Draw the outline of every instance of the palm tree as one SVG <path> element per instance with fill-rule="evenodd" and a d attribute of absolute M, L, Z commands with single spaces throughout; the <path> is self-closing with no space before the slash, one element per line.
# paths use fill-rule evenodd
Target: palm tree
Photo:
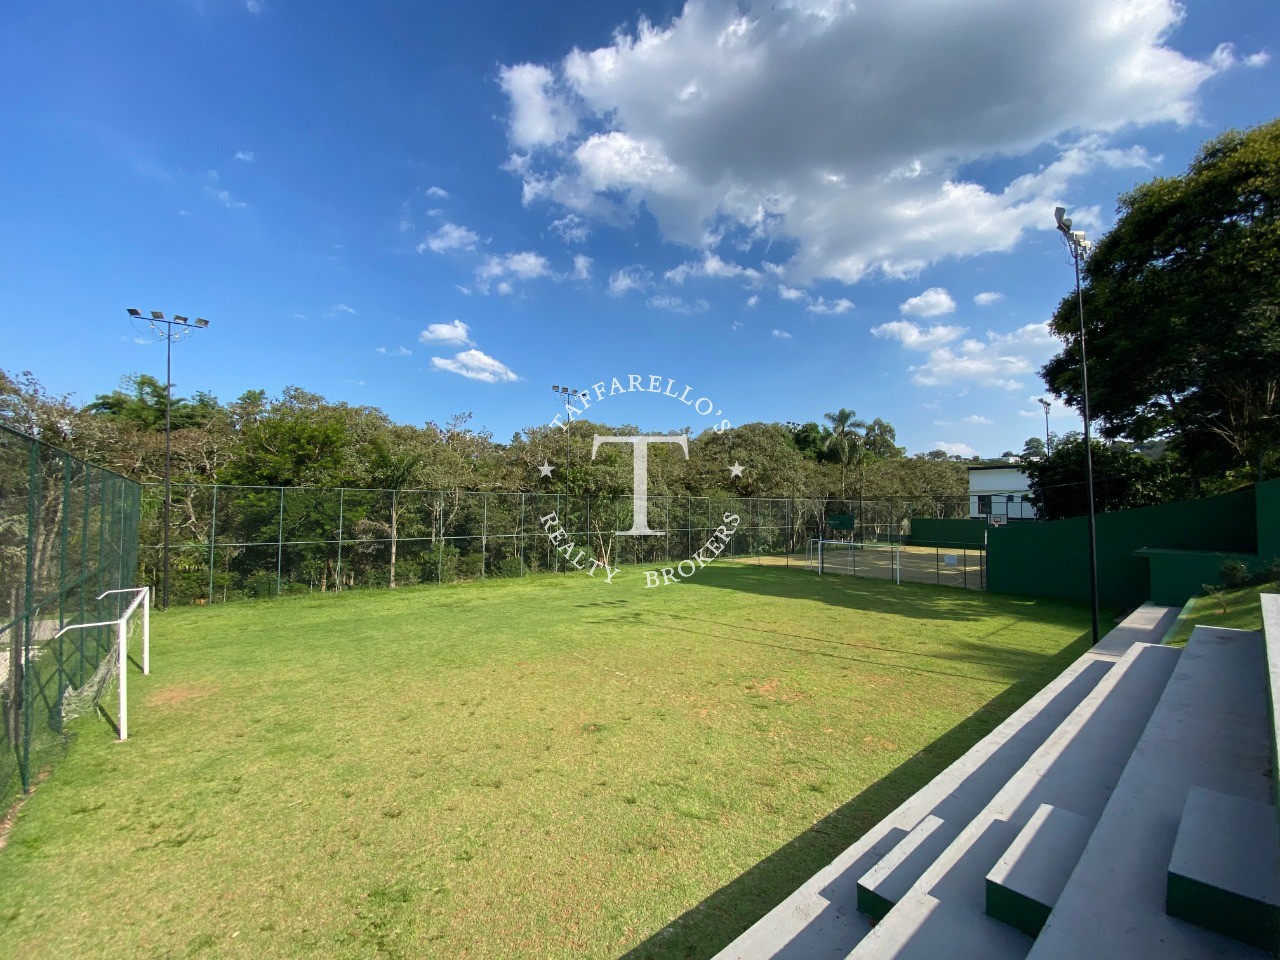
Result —
<path fill-rule="evenodd" d="M 842 498 L 846 497 L 846 482 L 847 470 L 850 462 L 860 459 L 863 441 L 862 433 L 868 426 L 866 422 L 857 418 L 854 410 L 841 407 L 837 412 L 824 414 L 824 418 L 830 425 L 831 430 L 824 443 L 824 450 L 834 451 L 841 465 L 841 490 Z"/>

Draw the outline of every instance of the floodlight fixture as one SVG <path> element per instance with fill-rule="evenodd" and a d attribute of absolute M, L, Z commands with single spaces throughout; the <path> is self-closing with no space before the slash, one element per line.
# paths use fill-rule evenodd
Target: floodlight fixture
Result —
<path fill-rule="evenodd" d="M 165 320 L 164 312 L 152 310 L 151 312 L 151 316 L 153 320 Z"/>
<path fill-rule="evenodd" d="M 1051 403 L 1043 398 L 1038 398 L 1039 403 L 1047 414 L 1051 408 Z"/>
<path fill-rule="evenodd" d="M 127 308 L 127 313 L 131 316 L 135 318 L 141 318 L 141 311 L 135 308 Z"/>
<path fill-rule="evenodd" d="M 177 322 L 185 324 L 188 323 L 188 318 L 182 315 L 175 315 L 173 319 Z"/>
<path fill-rule="evenodd" d="M 195 327 L 202 329 L 207 328 L 209 324 L 209 320 L 202 318 L 196 318 L 195 323 Z"/>

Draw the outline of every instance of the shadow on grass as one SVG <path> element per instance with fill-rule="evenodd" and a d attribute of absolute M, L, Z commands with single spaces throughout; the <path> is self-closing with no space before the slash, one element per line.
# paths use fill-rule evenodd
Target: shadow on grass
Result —
<path fill-rule="evenodd" d="M 904 763 L 624 955 L 621 960 L 669 960 L 675 958 L 706 960 L 725 947 L 974 745 L 1088 649 L 1088 634 L 1083 634 L 1057 654 L 1039 658 L 1033 675 L 1004 691 Z"/>

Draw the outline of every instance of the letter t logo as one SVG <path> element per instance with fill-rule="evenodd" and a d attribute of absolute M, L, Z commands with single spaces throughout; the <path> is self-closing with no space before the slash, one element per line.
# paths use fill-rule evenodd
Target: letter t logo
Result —
<path fill-rule="evenodd" d="M 594 461 L 600 445 L 604 443 L 632 444 L 634 452 L 633 479 L 633 521 L 631 529 L 617 532 L 621 535 L 661 535 L 666 532 L 649 529 L 647 514 L 647 462 L 648 448 L 651 443 L 669 443 L 679 445 L 688 460 L 688 436 L 645 435 L 628 437 L 595 435 L 593 439 L 592 457 Z"/>

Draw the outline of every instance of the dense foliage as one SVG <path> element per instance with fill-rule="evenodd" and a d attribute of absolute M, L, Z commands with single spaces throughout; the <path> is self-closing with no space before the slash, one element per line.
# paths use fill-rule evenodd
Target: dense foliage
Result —
<path fill-rule="evenodd" d="M 297 487 L 304 486 L 570 493 L 630 493 L 631 454 L 616 446 L 604 447 L 591 462 L 592 435 L 634 433 L 634 428 L 576 420 L 567 431 L 546 424 L 525 429 L 504 444 L 472 425 L 469 413 L 417 426 L 396 424 L 380 409 L 334 402 L 295 386 L 274 399 L 255 389 L 226 404 L 206 393 L 172 399 L 173 479 L 180 482 Z M 655 495 L 817 498 L 846 496 L 876 499 L 929 495 L 957 499 L 967 495 L 965 460 L 936 451 L 907 458 L 891 424 L 877 417 L 866 424 L 850 409 L 825 415 L 823 423 L 748 423 L 719 434 L 709 430 L 691 439 L 687 462 L 676 449 L 650 449 L 650 492 Z M 134 478 L 153 482 L 164 475 L 164 385 L 146 374 L 127 377 L 121 388 L 82 407 L 45 391 L 30 373 L 14 379 L 0 371 L 0 421 Z M 736 460 L 747 466 L 742 478 L 731 478 L 727 467 Z M 545 460 L 557 467 L 548 479 L 536 467 Z"/>
<path fill-rule="evenodd" d="M 1232 131 L 1206 144 L 1183 176 L 1153 179 L 1121 197 L 1115 229 L 1101 238 L 1083 266 L 1083 302 L 1088 349 L 1091 408 L 1104 437 L 1143 442 L 1164 439 L 1189 474 L 1198 478 L 1220 477 L 1230 471 L 1239 479 L 1264 479 L 1280 471 L 1280 120 L 1243 132 Z M 1079 407 L 1081 378 L 1077 304 L 1073 290 L 1058 308 L 1051 327 L 1067 346 L 1040 371 L 1052 392 Z"/>

